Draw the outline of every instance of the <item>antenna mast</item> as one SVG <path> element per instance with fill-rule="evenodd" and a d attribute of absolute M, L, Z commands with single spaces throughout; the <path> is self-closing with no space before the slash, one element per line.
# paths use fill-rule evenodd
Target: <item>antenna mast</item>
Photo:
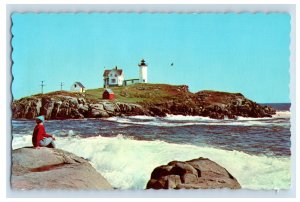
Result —
<path fill-rule="evenodd" d="M 43 95 L 43 87 L 45 86 L 44 81 L 41 81 L 41 86 L 40 84 L 41 88 L 41 92 Z"/>
<path fill-rule="evenodd" d="M 62 87 L 64 84 L 62 81 L 60 84 L 61 88 L 61 92 L 62 91 Z"/>

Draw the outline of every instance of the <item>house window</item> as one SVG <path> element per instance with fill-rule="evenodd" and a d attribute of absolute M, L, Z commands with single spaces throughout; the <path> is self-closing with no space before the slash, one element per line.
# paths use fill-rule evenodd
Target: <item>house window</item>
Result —
<path fill-rule="evenodd" d="M 76 88 L 77 86 L 75 83 L 74 87 Z"/>
<path fill-rule="evenodd" d="M 111 81 L 112 83 L 116 83 L 116 79 L 112 79 Z"/>
<path fill-rule="evenodd" d="M 115 74 L 115 77 L 117 77 L 117 74 Z"/>

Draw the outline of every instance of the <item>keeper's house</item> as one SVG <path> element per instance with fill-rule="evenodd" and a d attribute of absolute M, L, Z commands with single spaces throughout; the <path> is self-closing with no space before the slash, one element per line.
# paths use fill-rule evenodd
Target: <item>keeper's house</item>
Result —
<path fill-rule="evenodd" d="M 113 86 L 122 86 L 123 84 L 124 78 L 124 74 L 122 69 L 118 69 L 117 65 L 114 69 L 109 70 L 105 70 L 103 75 L 104 83 L 104 87 Z"/>

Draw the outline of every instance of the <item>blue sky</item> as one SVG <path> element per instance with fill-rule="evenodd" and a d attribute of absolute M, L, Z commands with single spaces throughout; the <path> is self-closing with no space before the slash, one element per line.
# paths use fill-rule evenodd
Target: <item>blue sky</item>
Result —
<path fill-rule="evenodd" d="M 152 83 L 187 84 L 192 92 L 203 90 L 213 90 L 233 92 L 240 92 L 250 99 L 260 103 L 277 102 L 290 102 L 289 95 L 289 72 L 290 16 L 286 14 L 233 14 L 116 14 L 35 14 L 31 13 L 21 14 L 12 14 L 13 28 L 12 26 L 13 66 L 12 71 L 14 78 L 12 88 L 13 95 L 15 99 L 41 92 L 40 81 L 45 80 L 44 92 L 60 90 L 60 82 L 64 82 L 63 89 L 68 90 L 74 81 L 80 81 L 88 88 L 98 88 L 103 86 L 103 74 L 104 68 L 109 69 L 117 65 L 125 71 L 125 79 L 138 78 L 138 63 L 143 57 L 148 64 L 148 81 Z"/>

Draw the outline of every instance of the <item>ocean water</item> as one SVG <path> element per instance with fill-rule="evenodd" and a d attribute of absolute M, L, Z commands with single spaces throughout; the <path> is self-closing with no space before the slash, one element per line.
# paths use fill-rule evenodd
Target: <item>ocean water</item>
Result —
<path fill-rule="evenodd" d="M 199 116 L 191 116 L 169 115 L 165 118 L 144 116 L 122 117 L 113 117 L 105 119 L 59 120 L 50 120 L 45 123 L 47 133 L 54 134 L 57 139 L 56 143 L 57 147 L 71 152 L 89 160 L 94 167 L 115 187 L 121 189 L 144 189 L 154 168 L 174 160 L 188 160 L 201 157 L 206 157 L 216 162 L 227 169 L 240 183 L 243 189 L 289 189 L 291 177 L 290 170 L 290 135 L 290 119 L 289 104 L 272 105 L 279 111 L 271 118 L 248 118 L 240 117 L 236 120 L 216 120 Z M 13 138 L 12 145 L 13 149 L 31 145 L 31 135 L 35 125 L 34 121 L 24 120 L 13 120 Z"/>

